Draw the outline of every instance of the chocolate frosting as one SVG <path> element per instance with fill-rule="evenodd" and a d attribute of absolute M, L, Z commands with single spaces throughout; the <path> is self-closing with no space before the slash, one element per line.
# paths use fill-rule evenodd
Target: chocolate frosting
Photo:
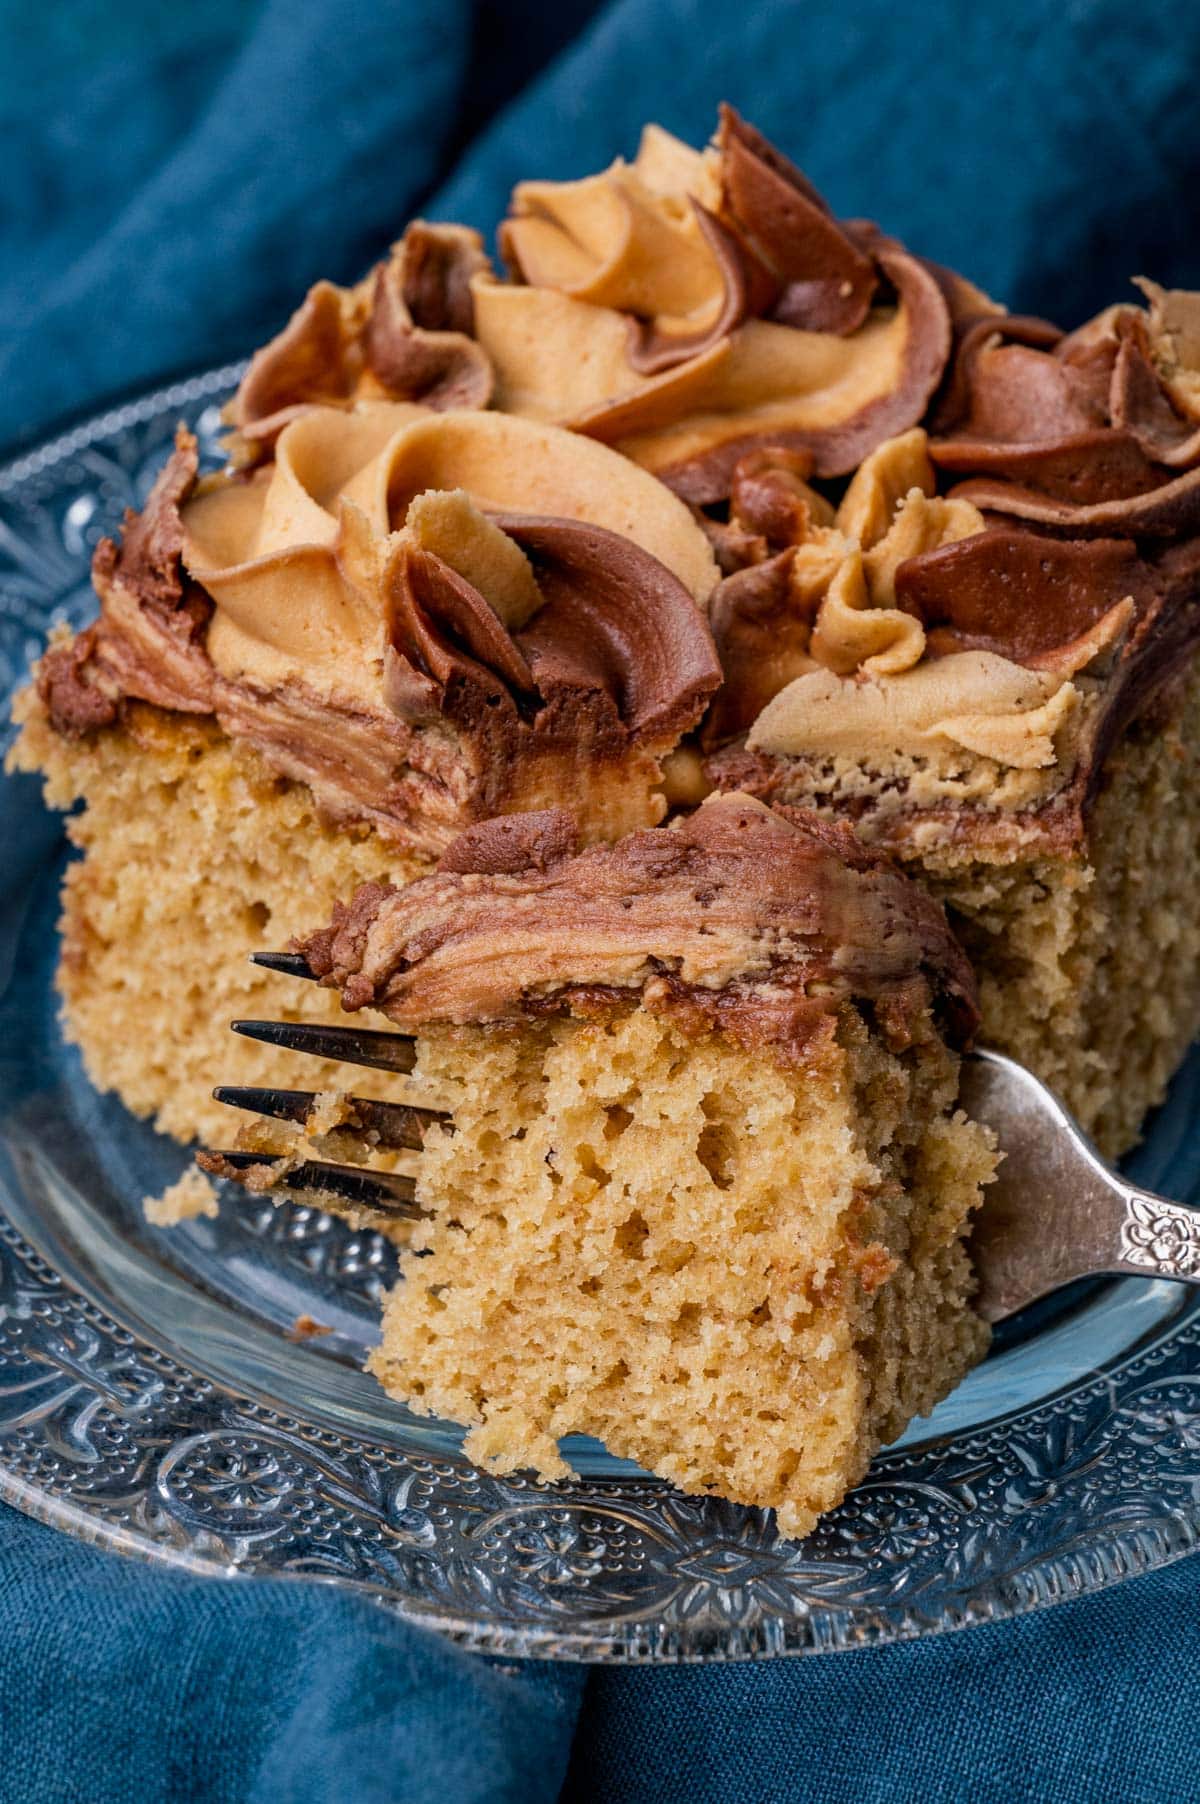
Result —
<path fill-rule="evenodd" d="M 388 591 L 387 646 L 385 653 L 385 691 L 396 714 L 419 722 L 457 711 L 464 689 L 480 690 L 486 706 L 532 702 L 536 686 L 529 666 L 503 622 L 477 589 L 440 558 L 415 546 L 403 545 L 394 558 Z"/>
<path fill-rule="evenodd" d="M 956 1044 L 967 1042 L 979 1018 L 972 974 L 938 904 L 842 826 L 791 810 L 771 811 L 745 795 L 716 797 L 673 828 L 638 832 L 610 845 L 575 851 L 571 816 L 553 811 L 482 825 L 451 847 L 439 873 L 399 890 L 379 883 L 364 885 L 326 928 L 295 944 L 324 983 L 340 990 L 346 1008 L 377 1007 L 409 1031 L 435 1023 L 488 1023 L 559 1012 L 590 1014 L 635 1004 L 671 1018 L 686 1033 L 720 1031 L 785 1063 L 802 1063 L 830 1043 L 841 1009 L 860 1002 L 894 1050 L 911 1044 L 932 1007 Z"/>
<path fill-rule="evenodd" d="M 486 354 L 474 338 L 470 277 L 491 267 L 478 233 L 456 226 L 433 225 L 415 220 L 389 255 L 358 288 L 346 291 L 328 282 L 317 282 L 283 331 L 254 356 L 227 414 L 236 431 L 232 448 L 239 462 L 249 462 L 269 448 L 284 425 L 308 405 L 347 406 L 361 397 L 413 401 L 435 408 L 486 407 L 492 395 L 492 370 Z"/>
<path fill-rule="evenodd" d="M 333 543 L 301 542 L 226 569 L 202 570 L 212 596 L 184 565 L 197 554 L 185 526 L 197 472 L 195 440 L 183 433 L 141 516 L 129 516 L 121 544 L 102 544 L 94 562 L 102 617 L 72 645 L 52 649 L 42 663 L 40 690 L 56 727 L 75 734 L 112 723 L 128 700 L 215 716 L 228 732 L 254 746 L 274 769 L 307 782 L 335 818 L 368 820 L 426 850 L 438 850 L 465 820 L 498 814 L 532 796 L 576 797 L 589 832 L 604 831 L 608 820 L 657 819 L 661 759 L 702 714 L 721 674 L 703 612 L 682 579 L 634 540 L 584 519 L 481 513 L 460 491 L 441 498 L 437 539 L 427 543 L 430 493 L 404 504 L 414 524 L 374 539 L 361 511 L 327 519 Z M 630 527 L 677 553 L 689 574 L 705 563 L 704 542 L 681 507 L 648 478 L 598 448 L 543 428 L 466 414 L 468 448 L 480 435 L 504 455 L 524 453 L 531 466 L 526 493 L 547 485 L 549 459 L 561 448 L 564 491 L 587 507 L 588 481 L 602 486 L 595 505 L 621 515 L 646 487 L 646 517 Z M 316 609 L 324 593 L 334 613 L 297 629 L 297 651 L 280 654 L 288 608 Z M 197 506 L 231 503 L 236 523 L 250 494 L 247 478 L 207 491 Z M 337 657 L 331 678 L 319 661 L 323 633 Z M 452 416 L 444 416 L 448 457 L 460 443 Z M 359 648 L 346 636 L 354 620 L 368 635 Z M 409 415 L 401 408 L 400 450 L 409 442 Z M 348 426 L 340 426 L 335 451 L 344 456 Z M 301 502 L 285 490 L 289 520 Z M 303 422 L 309 451 L 315 415 Z M 220 625 L 222 656 L 211 650 Z"/>
<path fill-rule="evenodd" d="M 1095 502 L 1076 502 L 1060 499 L 1018 482 L 980 477 L 961 483 L 950 492 L 985 511 L 1038 525 L 1056 536 L 1092 537 L 1124 534 L 1141 539 L 1169 540 L 1186 537 L 1200 531 L 1200 467 L 1169 478 L 1152 490 Z"/>
<path fill-rule="evenodd" d="M 182 592 L 181 559 L 184 539 L 179 510 L 194 486 L 198 472 L 198 446 L 194 435 L 182 426 L 177 429 L 172 454 L 156 478 L 142 510 L 126 509 L 123 519 L 120 549 L 111 538 L 102 539 L 95 554 L 97 572 L 109 578 L 119 564 L 129 585 L 146 605 L 171 613 L 177 608 Z"/>
<path fill-rule="evenodd" d="M 984 351 L 1000 343 L 1049 351 L 1059 344 L 1063 336 L 1060 327 L 1034 316 L 1011 315 L 998 308 L 972 309 L 969 303 L 954 316 L 954 349 L 943 386 L 929 410 L 930 431 L 945 433 L 960 431 L 971 437 L 980 436 L 979 427 L 983 424 L 976 410 L 997 398 L 984 383 L 981 394 L 977 366 Z M 1080 424 L 1099 423 L 1093 416 Z"/>
<path fill-rule="evenodd" d="M 474 328 L 474 310 L 471 289 L 472 277 L 490 266 L 479 235 L 467 228 L 416 221 L 409 225 L 401 241 L 399 258 L 394 254 L 383 267 L 401 275 L 401 298 L 417 330 L 472 336 Z"/>
<path fill-rule="evenodd" d="M 709 617 L 725 677 L 702 726 L 702 744 L 716 747 L 748 728 L 774 696 L 782 691 L 792 679 L 812 667 L 809 652 L 814 609 L 797 605 L 792 579 L 795 551 L 792 547 L 732 574 L 717 587 Z"/>
<path fill-rule="evenodd" d="M 1049 540 L 1008 527 L 995 527 L 904 561 L 896 571 L 897 605 L 918 617 L 926 628 L 928 653 L 935 655 L 976 646 L 992 650 L 1020 664 L 1037 667 L 1080 639 L 1127 596 L 1144 607 L 1151 605 L 1154 581 L 1150 568 L 1139 561 L 1135 544 L 1129 539 Z"/>
<path fill-rule="evenodd" d="M 864 323 L 880 279 L 872 260 L 837 223 L 827 205 L 801 172 L 728 104 L 721 106 L 717 142 L 721 163 L 722 196 L 726 212 L 759 259 L 778 279 L 778 290 L 769 309 L 770 317 L 799 329 L 849 335 Z"/>
<path fill-rule="evenodd" d="M 213 708 L 213 677 L 204 650 L 204 636 L 212 610 L 208 598 L 187 580 L 181 564 L 183 537 L 179 508 L 197 481 L 198 451 L 195 437 L 182 427 L 177 431 L 174 451 L 155 482 L 140 514 L 127 509 L 121 540 L 101 539 L 93 557 L 93 579 L 100 597 L 119 595 L 118 603 L 67 645 L 53 646 L 42 659 L 38 673 L 38 691 L 56 729 L 71 737 L 112 723 L 119 717 L 123 697 L 134 695 L 168 709 L 204 714 Z"/>
<path fill-rule="evenodd" d="M 416 401 L 435 409 L 487 406 L 491 396 L 493 374 L 482 348 L 462 330 L 418 326 L 408 294 L 426 299 L 438 264 L 428 257 L 419 276 L 410 277 L 405 267 L 406 255 L 379 264 L 374 275 L 372 302 L 362 338 L 367 368 L 388 398 Z M 455 298 L 446 297 L 445 307 L 430 311 L 429 317 L 443 318 L 462 311 L 461 294 L 470 302 L 470 288 L 442 268 L 447 280 L 455 284 Z M 424 227 L 424 234 L 432 235 L 433 228 Z"/>
<path fill-rule="evenodd" d="M 441 874 L 507 875 L 544 870 L 578 852 L 578 833 L 573 816 L 559 808 L 491 818 L 462 831 L 442 855 L 437 865 Z"/>
<path fill-rule="evenodd" d="M 1194 486 L 1182 474 L 1200 465 L 1200 424 L 1181 415 L 1154 360 L 1148 317 L 1137 308 L 1113 308 L 1068 337 L 1055 334 L 1044 322 L 989 317 L 977 321 L 960 337 L 951 381 L 937 410 L 930 454 L 942 471 L 975 478 L 961 490 L 980 507 L 1088 536 L 1124 530 L 1131 535 L 1171 536 L 1193 530 Z"/>
<path fill-rule="evenodd" d="M 804 176 L 730 108 L 724 107 L 714 145 L 700 155 L 650 127 L 635 162 L 576 183 L 520 183 L 500 241 L 515 284 L 475 279 L 476 329 L 496 367 L 498 405 L 561 422 L 617 447 L 656 473 L 688 501 L 706 505 L 726 498 L 735 465 L 749 450 L 768 445 L 809 454 L 818 477 L 844 476 L 880 442 L 920 420 L 947 370 L 954 310 L 983 299 L 958 278 L 925 265 L 865 221 L 838 221 Z"/>
<path fill-rule="evenodd" d="M 674 739 L 697 720 L 720 679 L 720 666 L 695 604 L 683 584 L 656 559 L 613 532 L 574 521 L 500 514 L 493 521 L 529 556 L 544 603 L 527 625 L 510 634 L 483 596 L 441 559 L 410 545 L 399 548 L 391 585 L 385 686 L 394 711 L 413 720 L 446 717 L 466 730 L 487 728 L 491 759 L 520 758 L 525 736 L 570 737 L 585 707 L 593 717 L 593 755 L 616 754 L 635 736 Z"/>
<path fill-rule="evenodd" d="M 707 631 L 697 631 L 697 611 L 684 585 L 661 564 L 630 541 L 581 523 L 499 514 L 497 522 L 529 556 L 546 604 L 518 637 L 539 688 L 580 680 L 582 672 L 601 672 L 620 715 L 631 733 L 675 736 L 697 719 L 720 681 L 720 666 Z"/>

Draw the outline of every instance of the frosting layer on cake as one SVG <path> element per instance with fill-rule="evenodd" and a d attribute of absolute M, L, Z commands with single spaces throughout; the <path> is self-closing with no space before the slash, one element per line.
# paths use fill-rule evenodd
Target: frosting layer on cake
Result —
<path fill-rule="evenodd" d="M 761 490 L 798 491 L 797 474 L 761 454 L 747 506 L 736 472 L 729 520 L 712 530 L 726 575 L 712 602 L 712 620 L 727 679 L 706 726 L 713 781 L 778 799 L 847 806 L 868 836 L 915 849 L 946 838 L 998 845 L 1069 844 L 1080 838 L 1107 752 L 1127 724 L 1186 663 L 1200 638 L 1200 412 L 1189 376 L 1188 298 L 1150 290 L 1150 308 L 1116 307 L 1068 336 L 1046 323 L 990 312 L 958 322 L 955 358 L 928 423 L 882 445 L 861 465 L 831 520 L 806 510 L 763 509 Z"/>
<path fill-rule="evenodd" d="M 325 929 L 297 943 L 316 975 L 340 989 L 345 1007 L 379 1007 L 402 1026 L 496 1021 L 555 1011 L 595 1014 L 637 1003 L 693 1032 L 722 1030 L 743 1045 L 765 1048 L 783 1063 L 802 1060 L 828 1040 L 847 1001 L 864 1001 L 893 1050 L 909 1044 L 932 1007 L 958 1045 L 968 1039 L 977 1019 L 971 970 L 937 903 L 844 827 L 733 795 L 713 798 L 671 829 L 637 833 L 613 845 L 578 850 L 574 821 L 563 810 L 508 817 L 469 830 L 448 850 L 438 874 L 401 889 L 365 884 Z"/>
<path fill-rule="evenodd" d="M 1110 747 L 1194 652 L 1200 508 L 1200 300 L 1142 282 L 1146 304 L 1111 307 L 1076 332 L 1005 313 L 967 281 L 912 254 L 865 221 L 836 219 L 802 173 L 727 107 L 712 144 L 699 153 L 650 125 L 635 158 L 577 182 L 519 182 L 499 237 L 507 274 L 499 277 L 474 231 L 418 221 L 360 285 L 317 284 L 283 332 L 255 357 L 229 411 L 234 472 L 197 481 L 194 447 L 184 438 L 142 517 L 96 556 L 101 622 L 46 661 L 41 684 L 53 718 L 68 733 L 101 727 L 129 696 L 216 718 L 284 775 L 305 780 L 334 819 L 365 822 L 434 854 L 471 819 L 568 804 L 587 839 L 614 838 L 715 787 L 847 811 L 865 835 L 904 851 L 952 839 L 1002 851 L 1078 842 Z M 672 756 L 702 715 L 701 748 Z"/>
<path fill-rule="evenodd" d="M 661 762 L 702 713 L 720 675 L 702 605 L 718 574 L 707 540 L 682 502 L 614 452 L 557 429 L 500 415 L 375 401 L 338 409 L 309 406 L 280 428 L 272 462 L 243 474 L 198 480 L 195 441 L 183 434 L 142 515 L 129 518 L 121 545 L 105 541 L 95 559 L 102 617 L 70 646 L 47 655 L 40 683 L 53 719 L 64 731 L 88 730 L 115 718 L 126 696 L 215 718 L 285 775 L 307 781 L 332 816 L 365 821 L 435 852 L 468 820 L 545 802 L 571 802 L 586 837 L 606 837 L 662 817 Z"/>

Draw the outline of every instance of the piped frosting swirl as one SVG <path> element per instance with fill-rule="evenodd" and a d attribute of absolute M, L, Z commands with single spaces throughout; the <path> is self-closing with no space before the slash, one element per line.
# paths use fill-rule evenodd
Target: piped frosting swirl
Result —
<path fill-rule="evenodd" d="M 467 820 L 572 796 L 586 836 L 599 838 L 662 815 L 661 762 L 704 709 L 720 675 L 701 605 L 717 576 L 708 542 L 684 505 L 654 480 L 605 448 L 549 427 L 486 412 L 434 412 L 411 404 L 364 402 L 343 410 L 308 407 L 281 428 L 272 463 L 244 474 L 197 480 L 194 442 L 184 436 L 148 507 L 96 561 L 104 609 L 84 655 L 50 654 L 42 687 L 61 724 L 91 725 L 97 695 L 210 713 L 279 769 L 308 781 L 331 814 L 367 820 L 421 848 L 435 851 Z"/>
<path fill-rule="evenodd" d="M 1079 835 L 1108 746 L 1200 641 L 1200 409 L 1187 372 L 1189 309 L 1150 288 L 1151 307 L 1113 307 L 1067 337 L 1045 322 L 987 312 L 957 321 L 955 358 L 931 415 L 931 431 L 915 430 L 880 447 L 857 472 L 836 513 L 837 551 L 816 607 L 799 573 L 818 556 L 829 560 L 829 529 L 806 528 L 774 539 L 746 534 L 735 499 L 728 524 L 712 530 L 729 544 L 711 613 L 727 678 L 705 728 L 709 746 L 745 733 L 744 749 L 720 754 L 709 766 L 715 781 L 768 794 L 796 793 L 782 774 L 789 760 L 825 766 L 831 791 L 858 810 L 864 829 L 896 842 L 913 832 L 927 838 L 940 811 L 945 830 L 989 836 L 986 814 L 1022 813 L 1057 839 Z M 854 747 L 860 774 L 845 788 Z M 769 639 L 776 649 L 774 670 L 762 655 Z"/>
<path fill-rule="evenodd" d="M 493 376 L 486 354 L 475 340 L 470 277 L 490 265 L 478 233 L 462 227 L 417 221 L 364 281 L 347 290 L 325 280 L 314 285 L 283 331 L 255 355 L 228 410 L 234 462 L 254 462 L 273 444 L 283 426 L 309 406 L 348 406 L 363 400 L 412 401 L 435 409 L 485 407 L 492 396 Z"/>
<path fill-rule="evenodd" d="M 716 142 L 700 154 L 649 127 L 636 160 L 576 183 L 520 183 L 500 241 L 515 280 L 500 283 L 483 271 L 472 279 L 476 333 L 495 367 L 497 405 L 530 417 L 555 420 L 618 447 L 695 503 L 725 498 L 738 457 L 762 443 L 806 452 L 820 477 L 847 474 L 881 441 L 918 422 L 941 379 L 951 350 L 952 311 L 941 276 L 867 223 L 836 221 L 804 176 L 729 108 L 723 108 Z"/>

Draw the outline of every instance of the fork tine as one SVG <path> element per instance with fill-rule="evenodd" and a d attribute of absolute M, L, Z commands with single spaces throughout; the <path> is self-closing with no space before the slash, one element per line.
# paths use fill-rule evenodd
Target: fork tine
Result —
<path fill-rule="evenodd" d="M 255 965 L 282 974 L 312 981 L 318 981 L 303 955 L 298 953 L 265 951 L 260 951 L 250 954 L 251 962 Z"/>
<path fill-rule="evenodd" d="M 450 1116 L 444 1111 L 364 1098 L 352 1097 L 346 1099 L 354 1114 L 347 1124 L 377 1134 L 379 1147 L 389 1149 L 421 1149 L 426 1128 L 432 1125 L 448 1123 Z M 317 1097 L 311 1091 L 221 1085 L 212 1092 L 218 1102 L 273 1118 L 304 1124 Z"/>
<path fill-rule="evenodd" d="M 288 1191 L 328 1195 L 412 1220 L 420 1219 L 423 1213 L 415 1203 L 415 1179 L 404 1174 L 375 1171 L 365 1167 L 324 1161 L 307 1161 L 286 1172 L 281 1182 Z M 200 1163 L 224 1176 L 280 1163 L 283 1156 L 252 1151 L 223 1150 L 200 1156 Z"/>
<path fill-rule="evenodd" d="M 325 1059 L 400 1073 L 411 1073 L 416 1061 L 416 1042 L 408 1036 L 380 1031 L 310 1023 L 251 1020 L 237 1020 L 231 1023 L 232 1031 L 255 1040 L 289 1050 L 312 1054 Z"/>

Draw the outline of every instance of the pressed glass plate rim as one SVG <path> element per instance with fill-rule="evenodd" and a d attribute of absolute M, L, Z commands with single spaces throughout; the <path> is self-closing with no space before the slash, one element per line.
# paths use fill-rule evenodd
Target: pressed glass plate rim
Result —
<path fill-rule="evenodd" d="M 1146 1520 L 1095 1524 L 993 1572 L 905 1595 L 903 1552 L 893 1560 L 900 1579 L 888 1601 L 840 1604 L 793 1583 L 800 1570 L 819 1588 L 826 1567 L 775 1539 L 763 1517 L 713 1500 L 687 1500 L 652 1479 L 591 1477 L 584 1486 L 539 1487 L 528 1481 L 483 1479 L 463 1463 L 424 1461 L 449 1488 L 425 1511 L 400 1512 L 415 1522 L 389 1523 L 388 1533 L 419 1536 L 459 1486 L 483 1487 L 495 1506 L 489 1519 L 527 1518 L 551 1550 L 541 1570 L 597 1567 L 602 1590 L 611 1535 L 662 1543 L 671 1538 L 679 1571 L 694 1571 L 698 1604 L 689 1616 L 615 1609 L 605 1615 L 578 1608 L 573 1620 L 517 1620 L 502 1611 L 340 1574 L 289 1570 L 261 1547 L 230 1558 L 227 1545 L 197 1532 L 190 1540 L 173 1517 L 168 1535 L 110 1520 L 88 1503 L 86 1491 L 36 1483 L 0 1450 L 0 1496 L 27 1514 L 94 1545 L 208 1576 L 295 1578 L 347 1587 L 483 1653 L 624 1663 L 724 1660 L 833 1651 L 907 1639 L 1004 1619 L 1088 1593 L 1180 1558 L 1200 1543 L 1200 1316 L 1182 1311 L 1182 1319 L 1110 1369 L 1019 1412 L 946 1437 L 943 1451 L 984 1462 L 1004 1452 L 1011 1483 L 1086 1489 L 1107 1470 L 1105 1449 L 1081 1463 L 1071 1424 L 1077 1407 L 1093 1415 L 1082 1441 L 1097 1440 L 1124 1412 L 1131 1428 L 1120 1448 L 1137 1483 L 1136 1449 L 1166 1446 L 1174 1462 L 1170 1475 L 1185 1487 Z M 289 1435 L 308 1452 L 339 1437 L 193 1374 L 155 1340 L 136 1334 L 43 1259 L 12 1226 L 0 1223 L 0 1275 L 20 1292 L 29 1320 L 46 1315 L 86 1330 L 103 1351 L 166 1374 L 177 1390 L 202 1394 L 217 1416 L 211 1435 L 230 1444 L 259 1438 L 282 1446 Z M 116 404 L 0 467 L 0 500 L 10 498 L 75 454 L 166 415 L 210 402 L 233 387 L 243 366 L 233 363 Z M 930 1447 L 885 1453 L 861 1489 L 887 1501 L 889 1490 L 938 1490 L 902 1476 Z M 937 1535 L 938 1508 L 930 1504 L 928 1525 L 914 1512 L 920 1534 Z M 24 1352 L 34 1376 L 45 1370 L 36 1339 Z M 969 1470 L 948 1487 L 972 1498 Z M 886 1544 L 890 1519 L 885 1507 L 876 1541 Z M 346 1435 L 343 1443 L 369 1460 L 370 1452 Z"/>

